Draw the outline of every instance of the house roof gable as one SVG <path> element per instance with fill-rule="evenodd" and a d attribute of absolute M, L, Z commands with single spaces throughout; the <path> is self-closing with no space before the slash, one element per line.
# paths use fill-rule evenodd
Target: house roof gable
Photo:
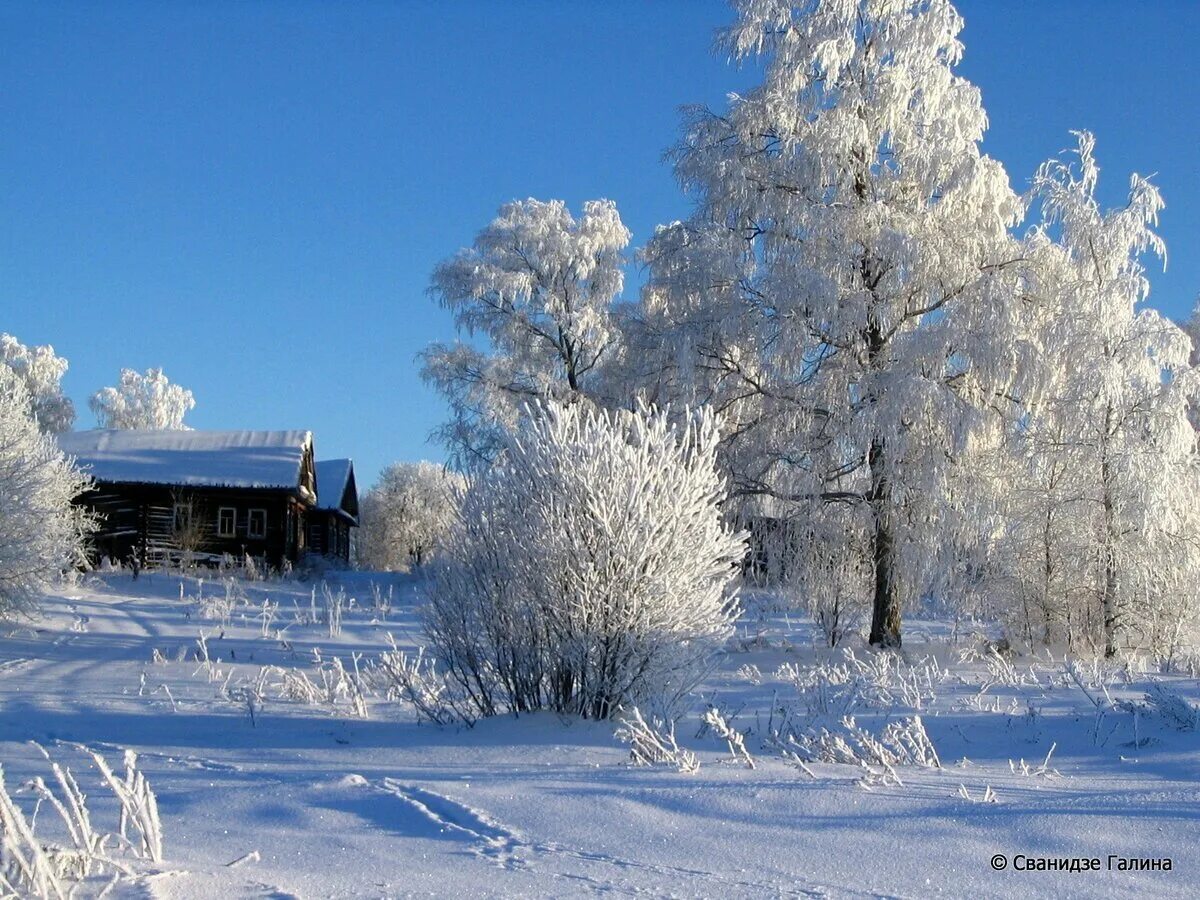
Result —
<path fill-rule="evenodd" d="M 357 524 L 358 509 L 358 498 L 352 460 L 348 459 L 318 460 L 316 466 L 317 488 L 318 494 L 316 506 L 321 509 L 343 513 Z"/>

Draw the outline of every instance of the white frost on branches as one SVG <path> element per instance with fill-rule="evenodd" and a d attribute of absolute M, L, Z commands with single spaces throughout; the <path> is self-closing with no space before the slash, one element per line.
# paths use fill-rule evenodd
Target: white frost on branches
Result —
<path fill-rule="evenodd" d="M 737 608 L 733 582 L 745 548 L 744 535 L 731 532 L 722 522 L 719 506 L 724 486 L 715 466 L 717 427 L 708 411 L 685 416 L 681 425 L 656 412 L 603 412 L 577 404 L 550 405 L 524 418 L 521 430 L 507 436 L 503 452 L 491 469 L 477 476 L 465 493 L 460 519 L 447 540 L 445 562 L 438 567 L 424 621 L 440 666 L 469 694 L 481 715 L 547 709 L 607 719 L 621 707 L 649 703 L 664 710 L 693 686 L 731 631 Z"/>
<path fill-rule="evenodd" d="M 67 360 L 56 355 L 52 346 L 25 346 L 12 335 L 0 332 L 0 364 L 10 369 L 22 381 L 29 400 L 30 410 L 43 433 L 58 434 L 70 430 L 75 419 L 73 402 L 62 393 L 61 381 L 68 368 Z"/>
<path fill-rule="evenodd" d="M 765 80 L 718 112 L 697 108 L 686 113 L 683 140 L 674 152 L 677 177 L 697 202 L 691 219 L 660 228 L 644 254 L 652 270 L 635 339 L 662 357 L 646 393 L 679 402 L 712 402 L 727 418 L 724 457 L 745 510 L 805 522 L 806 533 L 797 551 L 806 591 L 829 594 L 823 608 L 851 598 L 874 609 L 871 642 L 898 645 L 902 605 L 934 591 L 943 577 L 961 568 L 944 559 L 958 521 L 947 487 L 955 462 L 985 423 L 987 406 L 1025 372 L 1010 282 L 1021 250 L 1009 232 L 1023 211 L 1001 165 L 979 151 L 987 120 L 977 88 L 953 73 L 962 53 L 960 17 L 948 0 L 905 2 L 735 0 L 739 20 L 721 39 L 732 58 L 762 65 Z"/>
<path fill-rule="evenodd" d="M 384 469 L 377 483 L 363 496 L 360 505 L 361 532 L 358 542 L 360 561 L 368 568 L 384 571 L 405 571 L 422 565 L 431 559 L 441 545 L 453 522 L 464 481 L 461 475 L 433 463 L 423 461 L 415 463 L 395 463 Z"/>
<path fill-rule="evenodd" d="M 101 428 L 124 429 L 157 429 L 180 430 L 188 428 L 183 421 L 186 414 L 195 407 L 195 400 L 191 391 L 170 382 L 161 368 L 150 368 L 143 374 L 130 369 L 122 369 L 118 386 L 102 388 L 91 397 L 89 404 Z"/>
<path fill-rule="evenodd" d="M 90 520 L 71 502 L 89 483 L 59 450 L 53 438 L 42 434 L 29 412 L 28 395 L 23 383 L 9 368 L 0 366 L 0 617 L 35 611 L 38 589 L 81 560 L 83 535 Z"/>
<path fill-rule="evenodd" d="M 496 219 L 477 235 L 472 246 L 436 266 L 429 291 L 453 315 L 458 331 L 487 341 L 485 351 L 465 343 L 431 345 L 424 353 L 424 377 L 449 399 L 453 419 L 438 432 L 461 464 L 492 460 L 501 444 L 500 430 L 514 425 L 523 405 L 544 398 L 564 400 L 588 390 L 617 338 L 610 308 L 623 287 L 623 251 L 631 238 L 611 200 L 585 202 L 581 218 L 574 219 L 563 202 L 530 199 L 502 206 Z"/>
<path fill-rule="evenodd" d="M 1027 639 L 1083 641 L 1101 645 L 1109 657 L 1125 642 L 1164 648 L 1172 643 L 1182 624 L 1194 617 L 1195 586 L 1200 580 L 1200 470 L 1197 466 L 1196 435 L 1189 419 L 1200 385 L 1189 360 L 1193 348 L 1186 331 L 1143 304 L 1150 289 L 1142 259 L 1147 252 L 1165 258 L 1165 246 L 1153 230 L 1163 202 L 1156 188 L 1138 175 L 1131 178 L 1128 203 L 1105 213 L 1094 196 L 1099 174 L 1092 135 L 1080 132 L 1075 157 L 1043 164 L 1034 181 L 1034 195 L 1041 203 L 1044 221 L 1029 241 L 1038 276 L 1033 299 L 1046 304 L 1043 389 L 1018 428 L 1007 515 L 1012 560 Z"/>

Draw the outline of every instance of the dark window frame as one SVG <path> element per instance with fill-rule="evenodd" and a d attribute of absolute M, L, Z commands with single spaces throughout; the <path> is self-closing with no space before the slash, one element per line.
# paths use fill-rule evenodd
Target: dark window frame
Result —
<path fill-rule="evenodd" d="M 266 538 L 267 530 L 267 510 L 264 508 L 252 508 L 248 510 L 247 527 L 247 537 L 251 539 L 261 540 Z M 255 526 L 256 513 L 261 517 L 261 529 L 256 531 Z"/>

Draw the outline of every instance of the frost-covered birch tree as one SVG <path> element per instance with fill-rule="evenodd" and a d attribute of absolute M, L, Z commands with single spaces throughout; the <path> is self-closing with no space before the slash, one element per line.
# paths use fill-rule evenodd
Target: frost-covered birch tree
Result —
<path fill-rule="evenodd" d="M 0 366 L 0 618 L 35 611 L 38 589 L 82 558 L 82 541 L 90 520 L 72 501 L 86 487 L 88 482 L 59 450 L 53 437 L 42 434 L 30 411 L 29 397 L 23 381 L 6 366 Z"/>
<path fill-rule="evenodd" d="M 506 204 L 469 247 L 435 267 L 429 293 L 453 314 L 456 328 L 468 338 L 482 339 L 484 347 L 468 342 L 432 345 L 423 353 L 423 376 L 447 398 L 453 418 L 437 432 L 461 465 L 490 461 L 498 450 L 500 429 L 513 426 L 523 406 L 544 399 L 569 400 L 587 392 L 618 337 L 611 320 L 612 304 L 623 288 L 623 251 L 631 238 L 611 200 L 585 202 L 582 215 L 576 220 L 562 201 L 528 200 Z"/>
<path fill-rule="evenodd" d="M 130 369 L 122 369 L 118 386 L 103 388 L 91 396 L 89 404 L 101 428 L 124 429 L 156 429 L 179 430 L 188 428 L 183 421 L 186 414 L 196 406 L 192 392 L 177 384 L 172 384 L 161 368 L 150 368 L 144 374 Z"/>
<path fill-rule="evenodd" d="M 0 335 L 0 364 L 8 368 L 20 378 L 28 396 L 31 412 L 43 433 L 57 434 L 70 430 L 75 420 L 75 410 L 71 400 L 62 393 L 61 381 L 68 368 L 67 360 L 57 355 L 52 346 L 25 346 L 14 336 L 4 333 Z"/>
<path fill-rule="evenodd" d="M 456 514 L 459 495 L 464 485 L 463 476 L 434 463 L 424 461 L 415 463 L 395 463 L 384 469 L 375 485 L 363 496 L 360 506 L 360 533 L 358 544 L 361 563 L 369 568 L 385 571 L 403 571 L 422 566 L 434 556 L 451 528 Z"/>
<path fill-rule="evenodd" d="M 1148 180 L 1132 175 L 1127 205 L 1105 213 L 1094 196 L 1099 174 L 1092 135 L 1083 132 L 1074 158 L 1044 163 L 1034 181 L 1034 193 L 1042 206 L 1043 223 L 1035 236 L 1041 292 L 1055 304 L 1043 345 L 1050 362 L 1044 399 L 1032 407 L 1017 433 L 1024 464 L 1015 497 L 1013 523 L 1034 525 L 1019 543 L 1028 563 L 1022 570 L 1041 606 L 1047 638 L 1059 634 L 1100 642 L 1110 657 L 1126 642 L 1160 646 L 1175 639 L 1183 622 L 1193 616 L 1200 573 L 1200 514 L 1195 503 L 1200 485 L 1195 433 L 1188 418 L 1199 385 L 1189 360 L 1193 346 L 1184 330 L 1144 304 L 1150 288 L 1142 258 L 1147 253 L 1165 257 L 1165 246 L 1153 230 L 1163 204 L 1159 192 Z"/>
<path fill-rule="evenodd" d="M 958 38 L 963 22 L 949 1 L 899 2 L 895 0 L 734 0 L 739 20 L 721 36 L 721 47 L 735 59 L 762 65 L 764 82 L 720 112 L 697 108 L 686 113 L 683 139 L 674 152 L 676 175 L 697 204 L 691 219 L 660 228 L 645 253 L 652 272 L 643 296 L 639 335 L 658 356 L 667 393 L 691 402 L 711 402 L 727 419 L 723 456 L 745 508 L 802 522 L 808 539 L 799 552 L 806 590 L 838 597 L 851 593 L 872 609 L 871 643 L 892 647 L 901 643 L 901 607 L 956 572 L 945 556 L 957 518 L 947 485 L 951 471 L 993 406 L 1003 406 L 1026 368 L 1011 272 L 1022 251 L 1009 232 L 1023 210 L 1001 165 L 979 150 L 987 120 L 977 88 L 953 72 L 964 49 Z"/>

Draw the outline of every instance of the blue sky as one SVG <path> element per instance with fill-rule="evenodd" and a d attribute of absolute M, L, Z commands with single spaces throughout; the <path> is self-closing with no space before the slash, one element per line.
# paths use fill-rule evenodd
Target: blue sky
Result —
<path fill-rule="evenodd" d="M 710 53 L 713 30 L 731 17 L 721 0 L 332 3 L 146 3 L 3 3 L 0 14 L 0 327 L 31 343 L 51 343 L 72 362 L 65 386 L 81 410 L 80 428 L 93 425 L 85 398 L 125 367 L 162 366 L 199 399 L 189 423 L 198 428 L 312 428 L 320 456 L 354 456 L 364 483 L 391 459 L 443 458 L 425 438 L 445 414 L 440 399 L 421 384 L 414 356 L 430 341 L 452 338 L 451 321 L 423 293 L 433 264 L 469 241 L 504 201 L 524 197 L 616 200 L 639 245 L 658 223 L 686 215 L 687 205 L 660 156 L 676 138 L 676 108 L 685 103 L 719 104 L 749 79 Z M 1200 2 L 1127 3 L 1116 0 L 961 0 L 967 52 L 960 71 L 981 87 L 992 124 L 984 149 L 1004 162 L 1020 191 L 1041 160 L 1071 145 L 1070 128 L 1094 130 L 1106 202 L 1121 202 L 1131 171 L 1154 174 L 1168 204 L 1160 226 L 1171 253 L 1169 269 L 1154 276 L 1152 303 L 1173 316 L 1185 315 L 1200 289 L 1200 95 L 1195 86 L 1194 35 L 1200 32 Z"/>

